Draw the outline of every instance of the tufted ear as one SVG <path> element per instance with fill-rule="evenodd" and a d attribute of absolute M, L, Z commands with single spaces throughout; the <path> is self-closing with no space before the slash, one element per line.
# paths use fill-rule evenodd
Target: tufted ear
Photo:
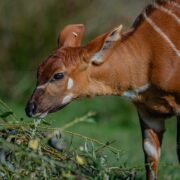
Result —
<path fill-rule="evenodd" d="M 65 28 L 59 33 L 58 42 L 58 46 L 61 47 L 76 47 L 81 45 L 81 42 L 84 35 L 85 28 L 83 24 L 74 24 L 70 25 L 65 26 Z"/>
<path fill-rule="evenodd" d="M 121 33 L 123 26 L 121 25 L 111 31 L 110 32 L 98 37 L 94 40 L 90 42 L 87 46 L 87 48 L 91 57 L 90 56 L 90 61 L 95 64 L 100 64 L 104 62 L 104 58 L 103 58 L 107 50 L 112 46 L 113 42 L 117 41 L 121 39 Z"/>

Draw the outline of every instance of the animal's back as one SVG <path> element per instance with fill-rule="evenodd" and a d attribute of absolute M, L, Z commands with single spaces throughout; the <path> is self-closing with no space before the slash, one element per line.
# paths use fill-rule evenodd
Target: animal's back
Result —
<path fill-rule="evenodd" d="M 180 82 L 179 78 L 180 72 L 180 5 L 179 0 L 177 0 L 165 4 L 161 6 L 156 4 L 156 11 L 149 16 L 146 20 L 148 24 L 149 34 L 151 34 L 150 40 L 151 44 L 150 46 L 152 50 L 151 61 L 151 76 L 150 78 L 153 84 L 154 84 L 161 89 L 170 92 L 180 93 Z"/>

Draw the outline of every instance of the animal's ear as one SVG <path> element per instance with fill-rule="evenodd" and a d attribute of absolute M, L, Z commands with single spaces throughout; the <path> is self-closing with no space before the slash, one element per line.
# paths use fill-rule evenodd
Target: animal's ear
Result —
<path fill-rule="evenodd" d="M 77 47 L 81 45 L 81 41 L 84 35 L 85 30 L 85 26 L 82 24 L 71 24 L 73 25 L 68 25 L 59 33 L 58 42 L 58 46 L 61 47 Z"/>
<path fill-rule="evenodd" d="M 94 40 L 92 41 L 87 45 L 88 53 L 90 56 L 90 61 L 95 64 L 99 64 L 103 63 L 105 59 L 103 57 L 108 49 L 114 44 L 112 43 L 121 39 L 121 33 L 123 26 L 121 25 L 109 32 L 104 34 L 104 35 L 98 37 Z"/>

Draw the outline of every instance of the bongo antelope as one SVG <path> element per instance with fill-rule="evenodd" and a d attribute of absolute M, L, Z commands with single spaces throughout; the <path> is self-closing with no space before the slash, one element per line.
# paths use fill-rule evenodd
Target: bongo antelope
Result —
<path fill-rule="evenodd" d="M 99 36 L 91 41 L 86 46 L 81 46 L 81 41 L 84 35 L 85 29 L 84 25 L 80 24 L 74 24 L 66 26 L 59 34 L 58 43 L 58 48 L 38 67 L 37 81 L 37 85 L 26 107 L 26 112 L 29 117 L 36 117 L 43 118 L 49 113 L 54 112 L 64 107 L 72 101 L 79 98 L 103 95 L 115 95 L 127 97 L 136 106 L 139 116 L 142 134 L 142 141 L 144 152 L 147 179 L 157 179 L 158 162 L 160 157 L 160 151 L 164 130 L 165 119 L 175 115 L 177 118 L 177 154 L 180 162 L 180 65 L 180 0 L 172 0 L 167 2 L 162 0 L 157 0 L 154 4 L 148 5 L 137 18 L 131 28 L 127 31 L 123 33 L 121 25 Z"/>

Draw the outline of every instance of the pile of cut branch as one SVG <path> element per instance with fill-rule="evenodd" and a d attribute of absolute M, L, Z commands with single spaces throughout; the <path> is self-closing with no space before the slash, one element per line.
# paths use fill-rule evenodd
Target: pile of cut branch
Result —
<path fill-rule="evenodd" d="M 53 128 L 44 120 L 35 119 L 32 123 L 18 118 L 15 114 L 4 102 L 0 100 L 0 179 L 22 179 L 26 178 L 35 179 L 131 179 L 135 178 L 136 172 L 134 168 L 131 169 L 127 168 L 123 165 L 115 167 L 109 164 L 109 153 L 112 153 L 113 156 L 121 165 L 120 158 L 122 151 L 111 146 L 112 142 L 103 143 L 95 139 L 90 138 L 77 133 L 66 130 L 68 128 L 78 123 L 92 121 L 92 117 L 95 113 L 90 113 L 80 118 L 76 119 L 70 123 L 63 126 L 61 129 L 57 128 Z M 80 144 L 77 144 L 73 139 L 81 139 Z"/>

